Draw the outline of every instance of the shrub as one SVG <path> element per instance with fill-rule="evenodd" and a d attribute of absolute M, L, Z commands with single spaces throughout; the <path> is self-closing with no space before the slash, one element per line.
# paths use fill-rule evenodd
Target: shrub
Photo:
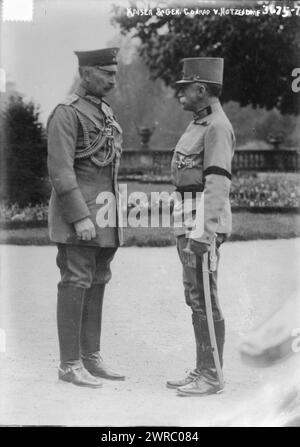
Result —
<path fill-rule="evenodd" d="M 18 203 L 18 205 L 23 207 L 29 204 L 35 205 L 46 200 L 49 190 L 47 179 L 47 169 L 46 158 L 47 154 L 43 127 L 39 120 L 39 112 L 32 102 L 25 103 L 21 97 L 17 98 L 11 97 L 7 108 L 2 117 L 3 138 L 1 140 L 1 200 L 7 203 Z"/>

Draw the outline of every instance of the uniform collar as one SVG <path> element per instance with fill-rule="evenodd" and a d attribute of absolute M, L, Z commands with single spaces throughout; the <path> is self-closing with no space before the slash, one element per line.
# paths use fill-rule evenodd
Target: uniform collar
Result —
<path fill-rule="evenodd" d="M 194 112 L 193 117 L 194 123 L 199 121 L 200 120 L 201 120 L 207 116 L 219 110 L 220 110 L 221 105 L 219 99 L 214 99 L 209 105 L 201 109 L 195 113 Z"/>
<path fill-rule="evenodd" d="M 87 93 L 86 88 L 81 85 L 80 84 L 75 93 L 79 96 L 84 98 L 93 103 L 97 105 L 100 105 L 102 102 L 103 101 L 99 98 L 94 96 Z"/>

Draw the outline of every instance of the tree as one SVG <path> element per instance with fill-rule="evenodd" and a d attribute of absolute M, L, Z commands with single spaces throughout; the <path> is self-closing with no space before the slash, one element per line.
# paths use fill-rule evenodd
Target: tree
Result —
<path fill-rule="evenodd" d="M 275 107 L 283 114 L 300 114 L 299 96 L 293 92 L 291 86 L 293 79 L 291 74 L 293 69 L 300 66 L 300 16 L 262 15 L 255 17 L 251 16 L 215 15 L 212 10 L 208 16 L 194 15 L 168 15 L 158 16 L 154 7 L 152 16 L 138 15 L 128 18 L 123 7 L 114 6 L 114 22 L 118 24 L 123 34 L 134 33 L 134 37 L 139 37 L 141 44 L 139 50 L 141 56 L 149 68 L 153 79 L 162 78 L 167 85 L 174 87 L 176 80 L 180 79 L 182 67 L 181 59 L 185 57 L 221 57 L 225 58 L 224 85 L 222 100 L 226 102 L 231 100 L 236 101 L 242 106 L 251 105 L 255 107 L 264 107 L 269 110 Z"/>
<path fill-rule="evenodd" d="M 45 200 L 47 188 L 47 180 L 46 147 L 43 127 L 39 120 L 39 111 L 32 102 L 27 103 L 20 97 L 11 97 L 7 107 L 2 116 L 3 137 L 1 141 L 1 199 L 11 203 L 17 203 L 22 206 L 39 203 Z"/>
<path fill-rule="evenodd" d="M 137 128 L 141 126 L 152 127 L 157 119 L 157 110 L 161 103 L 164 91 L 163 86 L 161 81 L 153 82 L 149 79 L 149 71 L 141 59 L 133 56 L 132 60 L 128 65 L 121 61 L 119 64 L 118 77 L 118 83 L 116 88 L 112 93 L 109 99 L 111 103 L 124 130 L 124 145 L 127 147 L 140 147 L 140 139 Z"/>

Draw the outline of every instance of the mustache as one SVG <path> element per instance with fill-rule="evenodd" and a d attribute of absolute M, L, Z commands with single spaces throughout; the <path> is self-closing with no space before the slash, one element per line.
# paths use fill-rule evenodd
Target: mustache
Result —
<path fill-rule="evenodd" d="M 107 91 L 109 91 L 115 88 L 115 85 L 112 85 L 107 87 L 104 89 Z"/>

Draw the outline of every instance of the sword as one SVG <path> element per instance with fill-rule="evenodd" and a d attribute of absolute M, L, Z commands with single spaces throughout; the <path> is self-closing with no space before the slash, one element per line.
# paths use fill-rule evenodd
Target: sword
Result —
<path fill-rule="evenodd" d="M 219 353 L 216 339 L 212 308 L 211 301 L 210 284 L 209 279 L 209 273 L 215 271 L 217 267 L 216 246 L 216 235 L 213 239 L 209 253 L 205 253 L 202 257 L 202 272 L 204 291 L 205 304 L 208 326 L 210 342 L 211 342 L 212 352 L 216 369 L 219 382 L 220 388 L 224 388 L 224 379 L 219 357 Z M 187 246 L 184 250 L 184 256 L 186 256 L 186 261 L 190 267 L 196 268 L 196 255 L 191 251 L 190 246 L 190 241 L 189 239 Z"/>
<path fill-rule="evenodd" d="M 202 270 L 204 290 L 204 294 L 206 311 L 208 326 L 210 341 L 211 343 L 213 356 L 218 378 L 220 386 L 220 388 L 224 388 L 224 383 L 223 374 L 220 362 L 219 355 L 215 333 L 215 329 L 214 325 L 212 308 L 211 301 L 211 297 L 209 279 L 208 254 L 209 253 L 205 253 L 202 258 Z"/>

